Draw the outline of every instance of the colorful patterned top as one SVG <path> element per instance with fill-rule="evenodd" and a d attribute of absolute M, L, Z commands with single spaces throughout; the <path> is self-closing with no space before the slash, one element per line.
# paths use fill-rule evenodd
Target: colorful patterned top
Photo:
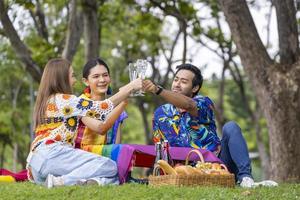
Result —
<path fill-rule="evenodd" d="M 82 116 L 87 116 L 96 118 L 104 121 L 108 113 L 112 111 L 113 107 L 113 103 L 108 99 L 101 101 L 92 101 L 88 100 L 72 95 L 60 94 L 56 94 L 48 100 L 46 111 L 46 115 L 45 122 L 37 127 L 35 131 L 35 138 L 31 145 L 31 151 L 34 151 L 39 145 L 44 144 L 51 144 L 55 142 L 61 142 L 69 144 L 74 145 L 75 134 L 77 131 L 79 118 Z"/>
<path fill-rule="evenodd" d="M 113 126 L 106 134 L 102 135 L 101 135 L 85 126 L 80 119 L 78 129 L 75 141 L 75 147 L 83 149 L 84 146 L 89 145 L 97 145 L 110 144 L 114 144 L 115 142 L 118 129 L 119 126 L 128 116 L 126 112 L 122 112 L 121 114 L 113 125 Z M 91 100 L 87 95 L 83 94 L 79 97 L 87 100 Z"/>
<path fill-rule="evenodd" d="M 156 109 L 154 113 L 153 122 L 153 141 L 157 142 L 162 139 L 168 139 L 170 146 L 200 148 L 209 150 L 213 152 L 218 150 L 218 146 L 220 145 L 220 140 L 217 135 L 213 109 L 214 106 L 212 101 L 208 97 L 204 97 L 200 95 L 198 95 L 193 98 L 197 105 L 198 111 L 198 116 L 196 117 L 191 116 L 188 112 L 184 111 L 179 111 L 174 105 L 170 104 L 165 104 Z"/>

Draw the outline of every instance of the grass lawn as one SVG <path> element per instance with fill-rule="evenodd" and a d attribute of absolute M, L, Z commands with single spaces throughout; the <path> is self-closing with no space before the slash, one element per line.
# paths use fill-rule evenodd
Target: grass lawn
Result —
<path fill-rule="evenodd" d="M 41 200 L 48 199 L 54 200 L 55 199 L 90 200 L 95 199 L 100 200 L 109 199 L 107 200 L 134 199 L 173 199 L 171 200 L 180 199 L 205 199 L 209 200 L 222 199 L 278 199 L 288 200 L 286 199 L 300 199 L 300 184 L 282 184 L 278 187 L 272 188 L 263 187 L 252 189 L 243 189 L 239 187 L 231 188 L 209 187 L 162 187 L 156 188 L 149 186 L 133 184 L 127 184 L 120 186 L 107 186 L 103 187 L 95 186 L 77 186 L 61 187 L 49 189 L 27 182 L 22 183 L 0 183 L 0 199 L 6 200 L 7 199 L 17 200 L 22 199 L 26 200 L 41 199 Z"/>

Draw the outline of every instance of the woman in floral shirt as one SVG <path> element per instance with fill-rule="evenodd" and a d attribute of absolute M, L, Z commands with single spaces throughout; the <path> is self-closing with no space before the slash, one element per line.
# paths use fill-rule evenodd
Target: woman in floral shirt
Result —
<path fill-rule="evenodd" d="M 87 151 L 99 154 L 98 150 L 100 146 L 108 144 L 117 144 L 121 143 L 121 126 L 123 122 L 128 116 L 124 110 L 128 102 L 121 102 L 115 109 L 119 110 L 119 113 L 115 113 L 118 117 L 114 123 L 109 127 L 107 126 L 108 129 L 104 130 L 104 129 L 94 131 L 87 127 L 80 119 L 77 135 L 75 141 L 75 148 L 79 148 Z M 80 95 L 80 97 L 89 100 L 99 101 L 107 98 L 107 95 L 111 95 L 112 92 L 110 86 L 111 80 L 110 71 L 108 66 L 101 58 L 96 58 L 88 61 L 84 66 L 82 72 L 83 77 L 83 81 L 86 86 L 84 93 Z"/>
<path fill-rule="evenodd" d="M 74 136 L 77 130 L 80 117 L 90 125 L 92 129 L 100 129 L 111 123 L 111 118 L 114 118 L 113 112 L 113 108 L 127 98 L 131 92 L 142 88 L 142 79 L 137 79 L 124 86 L 120 91 L 110 98 L 103 101 L 92 101 L 77 97 L 72 94 L 72 86 L 76 80 L 74 76 L 73 70 L 70 62 L 64 59 L 52 59 L 46 64 L 41 80 L 34 110 L 35 138 L 31 145 L 30 153 L 27 159 L 28 178 L 38 184 L 44 184 L 49 188 L 56 186 L 80 184 L 84 184 L 94 182 L 100 185 L 111 184 L 118 184 L 118 180 L 116 163 L 108 158 L 104 157 L 74 148 Z M 95 120 L 84 116 L 92 116 L 98 119 L 96 124 Z"/>

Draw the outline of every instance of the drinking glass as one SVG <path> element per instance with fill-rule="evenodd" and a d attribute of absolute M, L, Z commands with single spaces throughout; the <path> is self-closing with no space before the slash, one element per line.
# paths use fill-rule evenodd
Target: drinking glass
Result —
<path fill-rule="evenodd" d="M 130 63 L 128 66 L 129 71 L 129 75 L 130 81 L 132 81 L 137 78 L 140 78 L 144 79 L 145 77 L 146 72 L 148 67 L 148 61 L 146 60 L 139 59 L 134 63 Z M 135 92 L 130 96 L 144 96 L 142 89 L 140 90 Z"/>
<path fill-rule="evenodd" d="M 130 81 L 132 81 L 136 79 L 137 77 L 137 69 L 135 63 L 129 63 L 128 67 L 129 71 L 129 75 Z"/>

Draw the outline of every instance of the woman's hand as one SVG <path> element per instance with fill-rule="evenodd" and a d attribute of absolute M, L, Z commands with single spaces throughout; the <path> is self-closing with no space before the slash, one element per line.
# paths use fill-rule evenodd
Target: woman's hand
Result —
<path fill-rule="evenodd" d="M 139 90 L 142 89 L 143 85 L 142 79 L 140 78 L 138 78 L 134 80 L 129 83 L 132 87 L 132 89 L 134 92 Z"/>
<path fill-rule="evenodd" d="M 139 90 L 142 89 L 143 85 L 143 83 L 141 77 L 130 82 L 124 86 L 119 89 L 119 90 L 120 91 L 109 98 L 113 103 L 115 107 L 117 105 L 128 98 L 131 93 Z"/>
<path fill-rule="evenodd" d="M 120 90 L 118 91 L 127 90 L 129 89 L 132 93 L 133 92 L 137 91 L 143 88 L 143 82 L 141 78 L 138 78 L 130 82 L 126 85 L 118 89 Z"/>

